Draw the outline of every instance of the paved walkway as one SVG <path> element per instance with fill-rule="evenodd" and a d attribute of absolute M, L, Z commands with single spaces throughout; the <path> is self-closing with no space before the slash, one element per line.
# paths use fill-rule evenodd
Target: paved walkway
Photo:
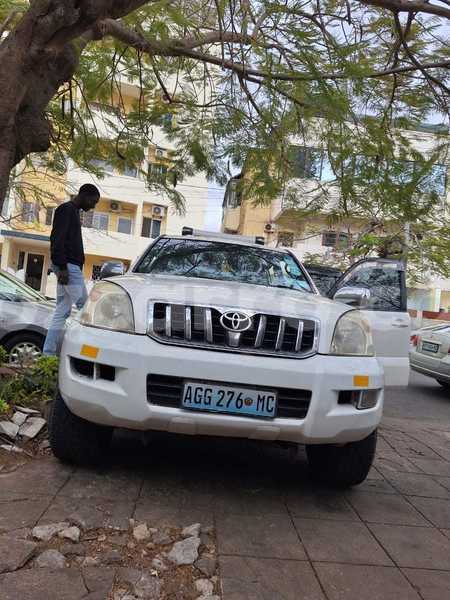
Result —
<path fill-rule="evenodd" d="M 29 537 L 29 527 L 75 518 L 85 529 L 111 527 L 127 530 L 130 517 L 151 527 L 182 527 L 198 522 L 204 527 L 215 526 L 222 599 L 227 600 L 441 600 L 450 597 L 450 426 L 387 418 L 382 429 L 376 462 L 367 482 L 351 491 L 335 491 L 319 487 L 308 480 L 305 455 L 289 456 L 286 450 L 244 441 L 203 440 L 159 435 L 145 447 L 125 438 L 117 444 L 111 466 L 99 471 L 67 468 L 50 457 L 29 462 L 12 473 L 0 474 L 0 542 L 11 548 L 14 540 Z M 0 575 L 0 599 L 5 600 L 66 600 L 114 598 L 110 592 L 116 572 L 114 565 L 85 568 L 37 569 L 26 563 L 22 569 Z M 161 598 L 184 600 L 193 596 L 174 590 L 162 593 Z"/>

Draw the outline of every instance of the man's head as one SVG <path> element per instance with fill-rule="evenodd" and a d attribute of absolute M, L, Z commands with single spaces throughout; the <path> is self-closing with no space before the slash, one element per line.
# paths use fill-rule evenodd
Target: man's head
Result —
<path fill-rule="evenodd" d="M 80 187 L 77 196 L 77 204 L 82 210 L 86 212 L 94 208 L 98 202 L 100 197 L 100 193 L 98 189 L 95 185 L 91 184 L 85 184 Z"/>

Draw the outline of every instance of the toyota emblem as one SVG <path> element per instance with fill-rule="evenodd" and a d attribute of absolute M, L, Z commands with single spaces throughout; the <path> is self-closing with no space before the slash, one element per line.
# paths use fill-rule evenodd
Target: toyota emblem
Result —
<path fill-rule="evenodd" d="M 249 329 L 252 325 L 252 321 L 250 316 L 242 312 L 234 311 L 228 311 L 223 313 L 220 319 L 220 323 L 225 329 L 229 331 L 238 333 L 243 332 Z"/>

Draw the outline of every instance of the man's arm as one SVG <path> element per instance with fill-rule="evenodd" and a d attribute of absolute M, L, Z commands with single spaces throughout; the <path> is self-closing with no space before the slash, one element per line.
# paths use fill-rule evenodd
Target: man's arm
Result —
<path fill-rule="evenodd" d="M 65 251 L 65 243 L 70 224 L 70 214 L 65 205 L 60 205 L 55 212 L 51 236 L 51 255 L 52 263 L 60 269 L 57 275 L 58 282 L 62 285 L 68 285 L 67 259 Z"/>

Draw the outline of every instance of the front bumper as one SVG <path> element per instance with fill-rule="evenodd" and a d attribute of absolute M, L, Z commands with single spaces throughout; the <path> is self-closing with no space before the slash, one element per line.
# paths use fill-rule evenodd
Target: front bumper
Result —
<path fill-rule="evenodd" d="M 371 357 L 341 357 L 318 355 L 305 359 L 292 359 L 243 355 L 172 346 L 160 344 L 147 336 L 118 333 L 83 326 L 72 322 L 65 336 L 60 362 L 59 383 L 62 396 L 71 411 L 82 418 L 104 425 L 139 430 L 157 430 L 184 434 L 222 436 L 301 443 L 343 443 L 364 439 L 378 426 L 382 415 L 384 378 L 382 369 L 376 359 Z M 276 418 L 269 421 L 241 416 L 196 412 L 150 404 L 147 399 L 147 377 L 149 373 L 192 379 L 258 387 L 293 388 L 312 391 L 310 405 L 305 419 Z M 369 376 L 368 389 L 379 390 L 376 407 L 359 411 L 351 404 L 338 404 L 338 391 L 360 389 L 354 385 L 354 376 Z M 87 360 L 81 353 L 82 345 L 88 345 L 99 349 L 94 362 L 115 367 L 115 381 L 81 376 L 72 366 L 71 357 Z"/>
<path fill-rule="evenodd" d="M 450 383 L 450 356 L 443 358 L 435 358 L 416 351 L 415 349 L 410 352 L 410 365 L 413 370 L 441 381 L 448 383 Z"/>

